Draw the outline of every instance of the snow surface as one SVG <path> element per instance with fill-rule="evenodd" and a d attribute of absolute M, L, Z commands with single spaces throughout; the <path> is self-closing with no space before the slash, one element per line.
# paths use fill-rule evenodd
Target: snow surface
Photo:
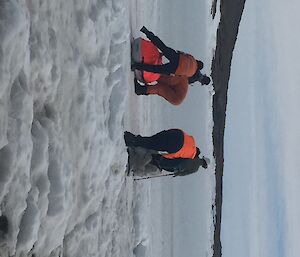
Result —
<path fill-rule="evenodd" d="M 152 231 L 150 214 L 152 189 L 150 183 L 135 184 L 124 175 L 127 161 L 127 154 L 123 139 L 124 129 L 137 133 L 152 134 L 162 128 L 163 120 L 160 107 L 163 101 L 157 97 L 145 98 L 135 96 L 132 87 L 132 74 L 130 70 L 130 41 L 132 36 L 140 36 L 138 29 L 146 23 L 150 28 L 157 28 L 159 1 L 89 0 L 44 1 L 32 0 L 8 0 L 0 2 L 0 183 L 0 214 L 8 216 L 9 228 L 7 236 L 0 239 L 0 256 L 67 256 L 127 256 L 151 254 L 151 250 L 146 251 L 150 246 L 151 236 L 160 235 L 159 220 L 153 225 L 158 231 Z M 159 191 L 155 196 L 159 205 Z"/>
<path fill-rule="evenodd" d="M 126 99 L 128 93 L 130 41 L 128 9 L 124 1 L 20 1 L 12 0 L 0 2 L 0 47 L 1 51 L 0 68 L 1 97 L 0 124 L 0 163 L 1 167 L 0 190 L 1 212 L 9 218 L 9 232 L 3 250 L 9 255 L 21 256 L 31 250 L 38 256 L 58 256 L 62 253 L 67 256 L 128 256 L 132 255 L 132 222 L 132 185 L 127 185 L 123 174 L 127 159 L 123 138 L 123 122 Z"/>

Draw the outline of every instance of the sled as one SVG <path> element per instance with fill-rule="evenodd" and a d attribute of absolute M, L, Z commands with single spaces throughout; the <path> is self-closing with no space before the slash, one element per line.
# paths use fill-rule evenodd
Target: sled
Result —
<path fill-rule="evenodd" d="M 139 37 L 139 38 L 134 39 L 132 43 L 132 60 L 135 62 L 157 65 L 161 65 L 162 63 L 162 56 L 158 49 L 157 48 L 152 42 Z M 160 74 L 143 71 L 135 70 L 134 72 L 137 79 L 142 82 L 148 84 L 156 81 L 160 78 Z"/>

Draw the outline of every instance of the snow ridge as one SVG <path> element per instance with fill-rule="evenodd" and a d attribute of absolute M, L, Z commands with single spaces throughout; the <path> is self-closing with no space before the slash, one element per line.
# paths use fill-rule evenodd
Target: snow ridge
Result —
<path fill-rule="evenodd" d="M 25 1 L 11 0 L 0 3 L 0 127 L 0 191 L 1 213 L 9 218 L 9 231 L 6 240 L 1 239 L 1 256 L 44 256 L 132 256 L 132 237 L 127 236 L 133 233 L 132 208 L 132 185 L 126 183 L 123 173 L 127 159 L 123 138 L 123 121 L 129 71 L 129 21 L 126 3 L 120 0 L 108 1 L 93 0 L 43 1 L 31 0 Z"/>

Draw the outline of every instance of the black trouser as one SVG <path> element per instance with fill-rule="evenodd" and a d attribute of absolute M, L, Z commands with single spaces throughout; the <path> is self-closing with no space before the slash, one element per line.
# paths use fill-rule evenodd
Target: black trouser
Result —
<path fill-rule="evenodd" d="M 158 151 L 165 151 L 169 153 L 174 153 L 180 150 L 182 147 L 184 143 L 184 136 L 183 132 L 179 129 L 171 129 L 169 130 L 165 130 L 158 133 L 154 135 L 149 137 L 137 136 L 136 139 L 136 145 L 134 146 L 139 146 L 145 148 Z"/>
<path fill-rule="evenodd" d="M 177 52 L 173 49 L 167 46 L 155 35 L 151 32 L 147 32 L 146 34 L 147 36 L 156 47 L 160 49 L 162 53 L 169 61 L 169 63 L 160 65 L 155 65 L 140 63 L 136 63 L 135 65 L 135 69 L 140 70 L 156 73 L 169 75 L 170 74 L 175 74 L 176 69 L 178 68 L 179 58 L 179 53 Z"/>

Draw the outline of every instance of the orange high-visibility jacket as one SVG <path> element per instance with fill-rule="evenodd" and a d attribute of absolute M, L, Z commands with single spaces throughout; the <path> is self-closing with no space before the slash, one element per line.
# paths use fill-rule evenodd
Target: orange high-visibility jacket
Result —
<path fill-rule="evenodd" d="M 196 73 L 198 66 L 196 59 L 191 55 L 181 52 L 179 52 L 179 61 L 178 66 L 175 72 L 175 75 L 191 77 Z"/>
<path fill-rule="evenodd" d="M 147 86 L 147 94 L 155 94 L 160 96 L 164 98 L 169 102 L 174 105 L 178 105 L 182 103 L 182 102 L 185 98 L 187 94 L 188 88 L 188 78 L 185 76 L 176 76 L 162 75 L 159 79 L 157 84 L 153 86 Z"/>
<path fill-rule="evenodd" d="M 195 141 L 193 137 L 184 132 L 184 141 L 183 145 L 181 149 L 175 153 L 167 154 L 163 155 L 163 157 L 171 159 L 178 158 L 187 158 L 191 159 L 195 158 L 196 154 L 196 145 Z"/>

